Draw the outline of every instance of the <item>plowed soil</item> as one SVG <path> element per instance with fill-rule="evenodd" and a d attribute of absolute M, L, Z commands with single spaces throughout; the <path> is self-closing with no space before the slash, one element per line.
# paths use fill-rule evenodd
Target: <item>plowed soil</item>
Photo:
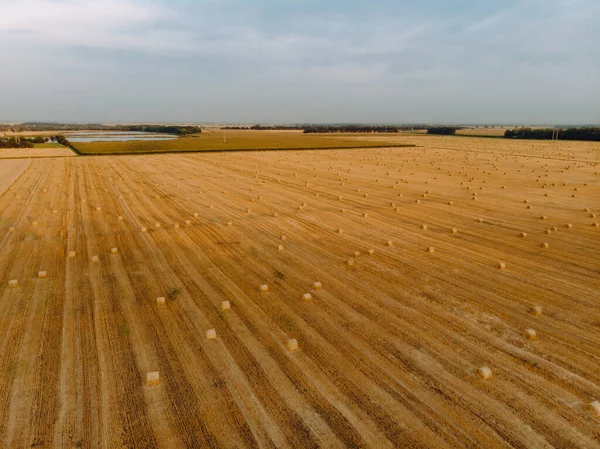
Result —
<path fill-rule="evenodd" d="M 58 158 L 33 160 L 0 196 L 0 447 L 196 448 L 201 447 L 449 447 L 600 448 L 600 420 L 585 410 L 588 403 L 600 399 L 600 229 L 600 145 L 405 136 L 402 140 L 422 147 L 378 149 Z M 146 374 L 159 371 L 160 385 L 147 387 Z M 482 365 L 492 369 L 492 377 L 483 381 L 476 372 Z M 527 341 L 522 332 L 534 328 L 538 339 Z M 289 339 L 297 339 L 298 351 L 287 350 Z M 528 313 L 535 304 L 543 309 L 539 317 Z M 207 329 L 216 329 L 216 339 L 205 339 Z M 158 308 L 157 297 L 166 297 L 166 305 Z M 221 302 L 230 301 L 231 309 L 222 311 Z M 18 288 L 7 286 L 15 278 Z"/>

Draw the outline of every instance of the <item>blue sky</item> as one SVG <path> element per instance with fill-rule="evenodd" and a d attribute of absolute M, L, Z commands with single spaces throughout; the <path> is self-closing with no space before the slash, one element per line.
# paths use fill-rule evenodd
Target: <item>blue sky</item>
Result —
<path fill-rule="evenodd" d="M 267 0 L 0 0 L 0 121 L 35 120 L 121 122 L 269 122 L 504 123 L 557 124 L 600 123 L 600 0 L 445 1 Z"/>

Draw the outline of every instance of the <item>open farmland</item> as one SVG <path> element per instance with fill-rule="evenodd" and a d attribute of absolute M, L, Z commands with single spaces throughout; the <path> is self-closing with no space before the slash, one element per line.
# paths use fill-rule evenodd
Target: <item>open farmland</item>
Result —
<path fill-rule="evenodd" d="M 347 134 L 338 135 L 318 134 L 305 134 L 300 131 L 274 131 L 230 130 L 222 131 L 214 130 L 207 130 L 205 132 L 188 137 L 182 137 L 172 140 L 156 141 L 94 142 L 73 144 L 83 155 L 132 154 L 182 152 L 222 151 L 281 149 L 314 149 L 372 147 L 380 147 L 383 145 L 375 141 L 364 140 L 357 142 L 355 136 Z M 387 145 L 406 146 L 402 143 L 387 144 Z"/>
<path fill-rule="evenodd" d="M 34 159 L 15 169 L 22 173 L 0 197 L 0 319 L 4 336 L 0 344 L 0 447 L 375 447 L 600 448 L 599 420 L 586 407 L 600 398 L 600 143 L 559 143 L 430 136 L 373 137 L 367 138 L 378 144 L 408 142 L 422 147 L 305 151 L 89 157 Z M 159 372 L 159 384 L 148 387 L 147 373 Z M 488 366 L 493 376 L 483 381 L 477 370 Z"/>

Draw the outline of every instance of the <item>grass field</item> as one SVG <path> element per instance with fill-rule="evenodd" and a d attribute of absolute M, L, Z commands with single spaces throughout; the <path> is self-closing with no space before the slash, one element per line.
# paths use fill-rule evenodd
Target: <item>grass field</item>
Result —
<path fill-rule="evenodd" d="M 505 131 L 510 128 L 471 128 L 469 129 L 461 129 L 457 130 L 456 134 L 460 136 L 460 135 L 465 136 L 490 137 L 504 137 Z"/>
<path fill-rule="evenodd" d="M 64 146 L 58 143 L 48 142 L 44 143 L 38 144 L 34 144 L 34 148 L 64 148 Z"/>
<path fill-rule="evenodd" d="M 83 154 L 87 155 L 96 154 L 132 154 L 175 152 L 222 151 L 276 149 L 311 149 L 334 148 L 374 147 L 382 145 L 375 142 L 364 141 L 358 144 L 351 134 L 342 135 L 344 136 L 304 134 L 300 132 L 274 131 L 229 130 L 225 132 L 208 132 L 190 137 L 184 137 L 173 140 L 144 142 L 142 141 L 73 143 L 75 147 Z M 399 142 L 396 146 L 403 146 Z"/>
<path fill-rule="evenodd" d="M 34 159 L 8 167 L 11 178 L 0 190 L 0 314 L 0 447 L 253 447 L 370 447 L 600 448 L 599 419 L 586 408 L 600 397 L 600 226 L 600 143 L 515 142 L 510 140 L 425 136 L 361 136 L 353 139 L 384 144 L 407 141 L 422 147 L 270 152 L 181 154 Z M 149 387 L 146 374 L 159 372 L 159 384 Z M 477 372 L 486 365 L 493 375 L 485 381 Z M 523 335 L 528 328 L 536 332 L 535 340 Z M 206 338 L 214 328 L 217 338 Z M 538 305 L 542 314 L 529 312 Z"/>

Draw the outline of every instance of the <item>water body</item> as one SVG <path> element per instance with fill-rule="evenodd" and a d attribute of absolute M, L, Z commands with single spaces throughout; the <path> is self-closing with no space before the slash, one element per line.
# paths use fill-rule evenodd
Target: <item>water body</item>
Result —
<path fill-rule="evenodd" d="M 107 142 L 116 141 L 145 141 L 168 140 L 173 140 L 179 137 L 175 135 L 154 133 L 119 131 L 85 131 L 81 132 L 74 132 L 66 133 L 65 136 L 69 141 L 74 143 L 79 142 L 94 142 L 103 141 Z"/>

